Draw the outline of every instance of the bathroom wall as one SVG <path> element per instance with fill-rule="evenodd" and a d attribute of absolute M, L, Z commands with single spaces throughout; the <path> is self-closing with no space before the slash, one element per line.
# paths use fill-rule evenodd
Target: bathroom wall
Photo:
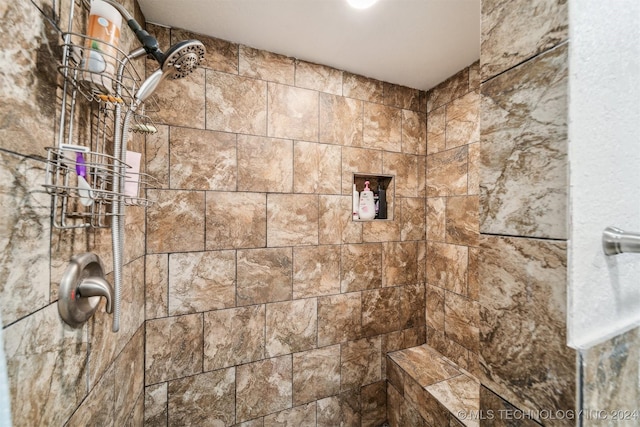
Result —
<path fill-rule="evenodd" d="M 56 67 L 62 56 L 60 35 L 45 16 L 63 28 L 67 29 L 69 2 L 4 2 L 0 5 L 3 27 L 0 37 L 3 47 L 0 80 L 3 96 L 0 111 L 0 201 L 4 208 L 0 223 L 0 307 L 10 387 L 13 422 L 15 426 L 54 425 L 141 425 L 143 420 L 144 333 L 142 328 L 144 301 L 144 212 L 141 208 L 128 210 L 125 280 L 122 329 L 117 335 L 110 332 L 112 317 L 104 313 L 104 301 L 92 320 L 76 330 L 68 326 L 59 318 L 57 304 L 57 285 L 70 257 L 77 253 L 92 251 L 100 255 L 107 270 L 111 272 L 110 231 L 63 231 L 50 227 L 51 199 L 43 190 L 46 151 L 43 147 L 55 145 L 58 122 L 61 79 Z M 74 140 L 86 144 L 85 128 L 80 126 L 90 113 L 90 105 L 78 100 L 80 112 L 76 120 L 78 133 Z M 131 143 L 133 149 L 144 151 L 144 138 L 134 137 Z M 78 15 L 73 27 L 82 33 L 86 17 Z M 123 30 L 122 47 L 132 46 L 131 37 Z M 124 4 L 140 16 L 131 0 Z"/>
<path fill-rule="evenodd" d="M 502 398 L 502 404 L 533 410 L 575 409 L 576 353 L 567 347 L 567 206 L 568 24 L 567 3 L 561 0 L 516 1 L 506 2 L 483 0 L 482 5 L 482 32 L 480 67 L 481 81 L 480 168 L 480 231 L 478 265 L 480 316 L 480 379 L 486 388 L 481 392 L 483 408 L 493 405 L 490 392 Z M 543 420 L 545 425 L 572 425 L 571 419 Z"/>
<path fill-rule="evenodd" d="M 427 97 L 427 181 L 426 185 L 427 225 L 427 269 L 426 301 L 427 343 L 466 370 L 476 374 L 478 369 L 479 333 L 479 314 L 477 270 L 478 240 L 478 202 L 479 184 L 478 180 L 480 125 L 479 66 L 476 62 L 430 90 Z"/>
<path fill-rule="evenodd" d="M 151 27 L 163 45 L 186 38 L 201 38 L 207 46 L 206 65 L 187 79 L 164 85 L 156 95 L 163 108 L 157 116 L 160 131 L 147 139 L 147 168 L 162 184 L 149 194 L 156 202 L 147 212 L 145 395 L 145 418 L 147 425 L 195 425 L 216 420 L 225 425 L 278 425 L 379 425 L 386 419 L 385 352 L 425 343 L 425 223 L 426 93 L 176 29 Z M 353 223 L 351 213 L 353 173 L 394 175 L 395 199 L 393 220 Z"/>

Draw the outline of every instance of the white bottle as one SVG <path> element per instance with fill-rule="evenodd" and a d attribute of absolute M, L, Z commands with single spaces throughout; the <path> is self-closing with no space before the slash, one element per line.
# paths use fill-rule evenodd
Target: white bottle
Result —
<path fill-rule="evenodd" d="M 352 220 L 356 220 L 360 219 L 359 214 L 359 193 L 357 190 L 355 182 L 353 185 L 352 207 Z"/>
<path fill-rule="evenodd" d="M 361 220 L 373 220 L 375 217 L 375 211 L 374 196 L 372 192 L 369 187 L 370 182 L 365 180 L 365 186 L 364 190 L 360 193 L 359 210 L 359 216 Z"/>

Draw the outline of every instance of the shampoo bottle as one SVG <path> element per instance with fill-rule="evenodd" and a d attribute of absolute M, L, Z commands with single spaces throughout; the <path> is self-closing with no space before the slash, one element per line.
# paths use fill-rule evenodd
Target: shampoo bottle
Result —
<path fill-rule="evenodd" d="M 378 218 L 381 219 L 386 219 L 387 217 L 387 209 L 386 190 L 382 187 L 380 183 L 378 183 Z"/>
<path fill-rule="evenodd" d="M 359 216 L 361 220 L 373 220 L 375 217 L 375 213 L 374 196 L 372 192 L 369 187 L 370 182 L 365 180 L 365 187 L 360 195 L 359 210 Z"/>
<path fill-rule="evenodd" d="M 359 193 L 357 190 L 356 184 L 354 182 L 353 186 L 352 207 L 352 219 L 356 220 L 360 219 L 359 214 Z"/>

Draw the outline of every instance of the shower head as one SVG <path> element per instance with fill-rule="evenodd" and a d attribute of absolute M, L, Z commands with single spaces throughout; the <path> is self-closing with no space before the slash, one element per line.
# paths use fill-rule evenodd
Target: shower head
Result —
<path fill-rule="evenodd" d="M 204 59 L 205 51 L 204 45 L 199 40 L 186 40 L 177 43 L 170 48 L 164 55 L 164 59 L 161 66 L 163 72 L 166 78 L 173 79 L 177 79 L 185 77 L 197 68 Z"/>

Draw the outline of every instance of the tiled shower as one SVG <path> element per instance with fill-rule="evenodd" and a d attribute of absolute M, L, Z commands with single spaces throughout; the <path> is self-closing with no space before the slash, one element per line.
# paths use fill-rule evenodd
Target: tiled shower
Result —
<path fill-rule="evenodd" d="M 55 105 L 59 37 L 34 4 L 16 1 L 0 9 L 8 25 L 0 40 L 21 47 L 8 52 L 22 68 L 2 78 L 11 102 L 2 105 L 0 193 L 3 206 L 15 206 L 3 216 L 0 305 L 10 381 L 14 425 L 243 425 L 381 426 L 388 418 L 385 353 L 426 343 L 480 380 L 480 408 L 575 408 L 577 356 L 566 344 L 566 158 L 567 28 L 565 3 L 548 1 L 541 10 L 518 2 L 493 8 L 483 1 L 483 28 L 501 28 L 483 33 L 481 58 L 426 93 L 236 44 L 150 24 L 146 27 L 165 47 L 185 38 L 200 38 L 207 47 L 206 63 L 189 77 L 158 90 L 157 134 L 132 136 L 131 149 L 142 152 L 147 170 L 160 184 L 147 195 L 156 202 L 150 207 L 127 210 L 122 331 L 115 335 L 103 308 L 81 329 L 71 329 L 60 321 L 57 310 L 57 282 L 71 254 L 93 250 L 110 266 L 110 231 L 62 231 L 50 228 L 50 199 L 42 190 L 44 147 L 54 143 L 57 112 Z M 394 220 L 351 221 L 351 193 L 354 173 L 394 176 Z M 524 36 L 516 52 L 509 43 L 523 20 L 545 23 L 540 34 Z M 595 361 L 636 338 L 632 333 L 585 355 Z M 587 403 L 605 399 L 593 374 L 585 375 Z M 65 4 L 38 2 L 46 16 L 60 16 Z M 553 420 L 542 425 L 574 425 L 568 420 Z M 123 4 L 143 18 L 132 0 Z M 530 119 L 550 112 L 548 121 Z M 625 357 L 618 366 L 634 363 Z M 520 102 L 524 92 L 532 102 Z"/>

